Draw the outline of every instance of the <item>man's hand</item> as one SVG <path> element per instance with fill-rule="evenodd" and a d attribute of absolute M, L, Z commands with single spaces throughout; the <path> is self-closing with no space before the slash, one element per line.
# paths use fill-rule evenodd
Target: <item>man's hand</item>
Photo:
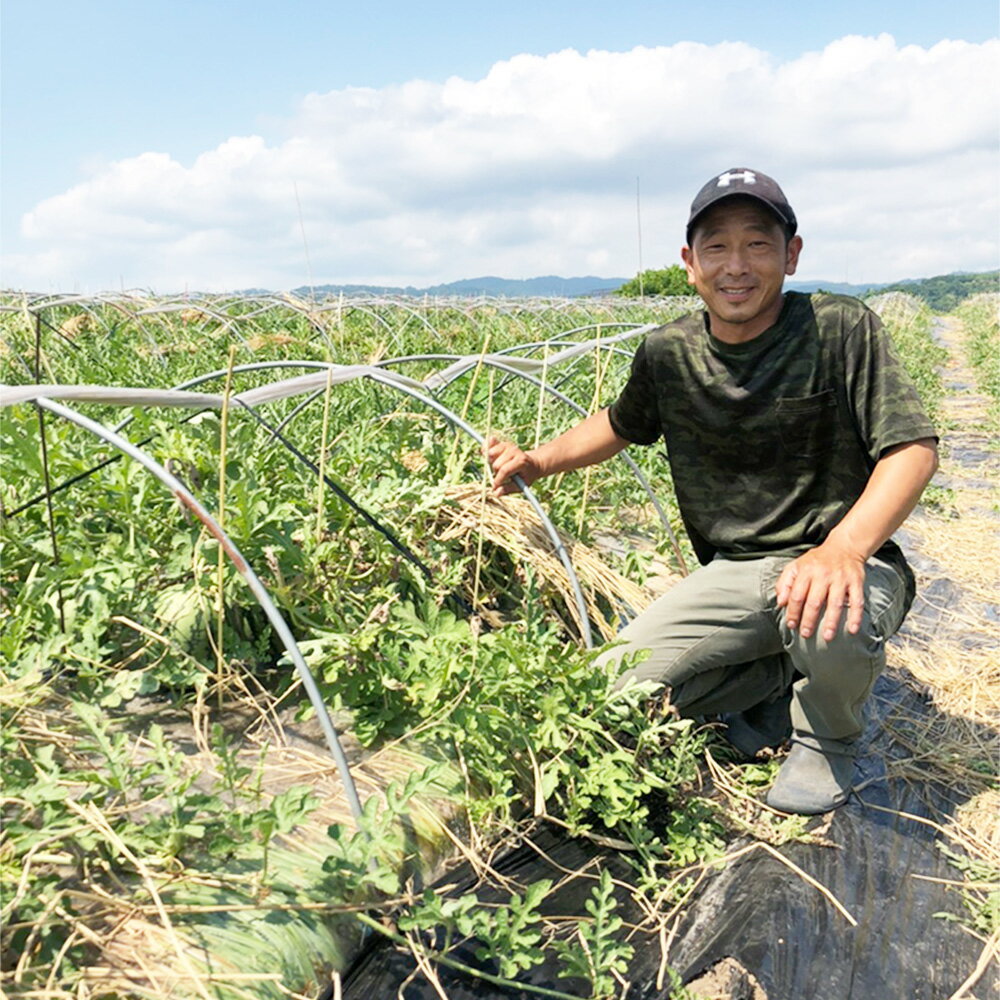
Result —
<path fill-rule="evenodd" d="M 814 633 L 822 613 L 822 637 L 826 642 L 834 639 L 846 608 L 846 628 L 849 633 L 856 634 L 860 629 L 864 608 L 865 559 L 859 554 L 828 540 L 821 545 L 805 553 L 786 566 L 776 584 L 777 606 L 786 608 L 786 625 L 806 639 Z"/>
<path fill-rule="evenodd" d="M 491 437 L 487 440 L 485 448 L 486 456 L 494 473 L 493 492 L 497 497 L 514 492 L 518 489 L 512 478 L 518 474 L 527 486 L 542 477 L 570 471 L 603 461 L 615 455 L 627 446 L 628 440 L 618 436 L 611 425 L 608 410 L 603 409 L 586 418 L 553 440 L 526 452 L 514 443 Z"/>
<path fill-rule="evenodd" d="M 542 471 L 530 452 L 526 452 L 513 442 L 490 437 L 486 443 L 486 455 L 494 474 L 492 485 L 494 494 L 500 496 L 518 491 L 519 487 L 513 481 L 514 475 L 519 475 L 526 485 L 530 485 L 542 475 Z"/>
<path fill-rule="evenodd" d="M 786 566 L 776 585 L 778 607 L 786 607 L 786 625 L 808 639 L 815 630 L 822 612 L 822 638 L 828 642 L 835 637 L 846 605 L 848 633 L 855 634 L 860 630 L 864 608 L 865 562 L 892 534 L 913 508 L 937 467 L 937 439 L 928 438 L 898 445 L 887 450 L 878 461 L 861 496 L 821 545 L 805 553 Z"/>

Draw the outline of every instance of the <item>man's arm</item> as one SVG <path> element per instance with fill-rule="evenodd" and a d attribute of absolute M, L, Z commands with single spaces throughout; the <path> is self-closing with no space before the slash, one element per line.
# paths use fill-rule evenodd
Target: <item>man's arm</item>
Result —
<path fill-rule="evenodd" d="M 527 486 L 542 477 L 572 470 L 604 461 L 624 449 L 629 442 L 617 434 L 611 426 L 608 410 L 604 409 L 592 415 L 551 441 L 527 452 L 511 442 L 490 438 L 487 444 L 487 456 L 494 473 L 493 490 L 497 496 L 518 491 L 512 476 L 519 475 Z"/>
<path fill-rule="evenodd" d="M 880 548 L 911 512 L 937 468 L 937 447 L 933 437 L 900 445 L 886 451 L 875 466 L 863 493 L 823 543 L 788 564 L 776 584 L 778 607 L 787 607 L 786 624 L 804 637 L 812 636 L 825 606 L 821 627 L 823 640 L 834 639 L 846 604 L 848 632 L 859 632 L 864 608 L 863 590 L 866 560 Z"/>

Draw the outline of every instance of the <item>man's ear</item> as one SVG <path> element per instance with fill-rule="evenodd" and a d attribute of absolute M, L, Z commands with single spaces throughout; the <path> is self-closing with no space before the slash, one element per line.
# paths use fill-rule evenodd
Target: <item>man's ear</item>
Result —
<path fill-rule="evenodd" d="M 803 242 L 801 236 L 795 235 L 788 242 L 786 249 L 786 256 L 785 275 L 792 275 L 796 272 L 799 256 L 803 246 Z"/>
<path fill-rule="evenodd" d="M 681 258 L 684 263 L 687 273 L 689 283 L 694 285 L 695 277 L 693 267 L 693 251 L 687 246 L 683 246 L 680 252 Z"/>

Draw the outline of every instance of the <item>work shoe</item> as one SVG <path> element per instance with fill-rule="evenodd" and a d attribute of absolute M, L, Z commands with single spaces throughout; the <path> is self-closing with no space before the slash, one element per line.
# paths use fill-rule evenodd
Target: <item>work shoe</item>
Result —
<path fill-rule="evenodd" d="M 779 770 L 777 778 L 765 798 L 767 805 L 783 812 L 807 815 L 821 814 L 836 808 L 846 801 L 852 791 L 855 757 L 852 744 L 846 743 L 840 753 L 835 748 L 820 749 L 817 741 L 804 742 L 793 738 L 792 748 Z M 837 741 L 823 741 L 827 744 Z"/>
<path fill-rule="evenodd" d="M 721 713 L 720 720 L 726 727 L 721 731 L 724 738 L 741 753 L 750 758 L 756 757 L 764 747 L 778 747 L 792 735 L 790 715 L 791 691 L 772 702 L 759 704 L 741 712 Z"/>

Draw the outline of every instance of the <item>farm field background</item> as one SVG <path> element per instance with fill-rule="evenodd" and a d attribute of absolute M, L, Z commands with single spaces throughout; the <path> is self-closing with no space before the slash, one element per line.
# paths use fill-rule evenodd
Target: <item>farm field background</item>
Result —
<path fill-rule="evenodd" d="M 106 437 L 28 401 L 0 408 L 3 455 L 3 796 L 3 988 L 12 996 L 312 996 L 344 969 L 365 934 L 386 934 L 421 959 L 447 962 L 451 942 L 471 937 L 499 980 L 515 978 L 555 954 L 565 977 L 549 995 L 618 997 L 639 941 L 623 931 L 610 878 L 593 878 L 584 915 L 570 922 L 542 912 L 551 884 L 507 885 L 505 903 L 482 906 L 472 892 L 445 903 L 421 887 L 457 855 L 487 871 L 494 847 L 534 822 L 628 848 L 632 896 L 645 902 L 651 940 L 739 834 L 773 846 L 816 835 L 805 824 L 746 806 L 774 766 L 736 767 L 709 731 L 647 715 L 592 668 L 588 647 L 612 638 L 622 621 L 693 565 L 658 448 L 630 449 L 630 459 L 537 485 L 537 501 L 489 499 L 479 439 L 495 432 L 527 443 L 547 439 L 615 398 L 641 330 L 690 309 L 695 301 L 219 298 L 5 298 L 0 303 L 0 380 L 12 390 L 34 384 L 187 391 L 206 394 L 131 404 L 119 391 L 59 403 L 124 436 L 207 508 L 219 531 Z M 961 733 L 906 758 L 908 780 L 952 783 L 972 806 L 945 841 L 957 859 L 948 912 L 977 938 L 987 968 L 997 949 L 997 841 L 982 832 L 980 815 L 995 805 L 997 676 L 977 645 L 959 655 L 978 669 L 975 695 L 948 710 L 975 723 L 976 739 L 959 763 L 948 758 Z M 965 332 L 949 355 L 920 300 L 896 293 L 874 300 L 937 421 L 956 420 L 942 372 L 959 355 L 975 402 L 957 430 L 995 440 L 1000 400 L 996 379 L 997 295 L 968 298 L 948 321 Z M 997 456 L 988 446 L 930 490 L 918 521 L 940 536 L 974 522 L 984 545 L 995 544 L 996 503 L 979 499 Z M 295 658 L 303 655 L 343 742 L 363 810 L 355 816 Z M 976 600 L 996 601 L 989 570 L 966 574 L 944 571 Z M 289 628 L 291 649 L 239 570 L 244 559 Z M 936 697 L 916 639 L 897 667 Z M 659 986 L 672 988 L 665 949 Z"/>

